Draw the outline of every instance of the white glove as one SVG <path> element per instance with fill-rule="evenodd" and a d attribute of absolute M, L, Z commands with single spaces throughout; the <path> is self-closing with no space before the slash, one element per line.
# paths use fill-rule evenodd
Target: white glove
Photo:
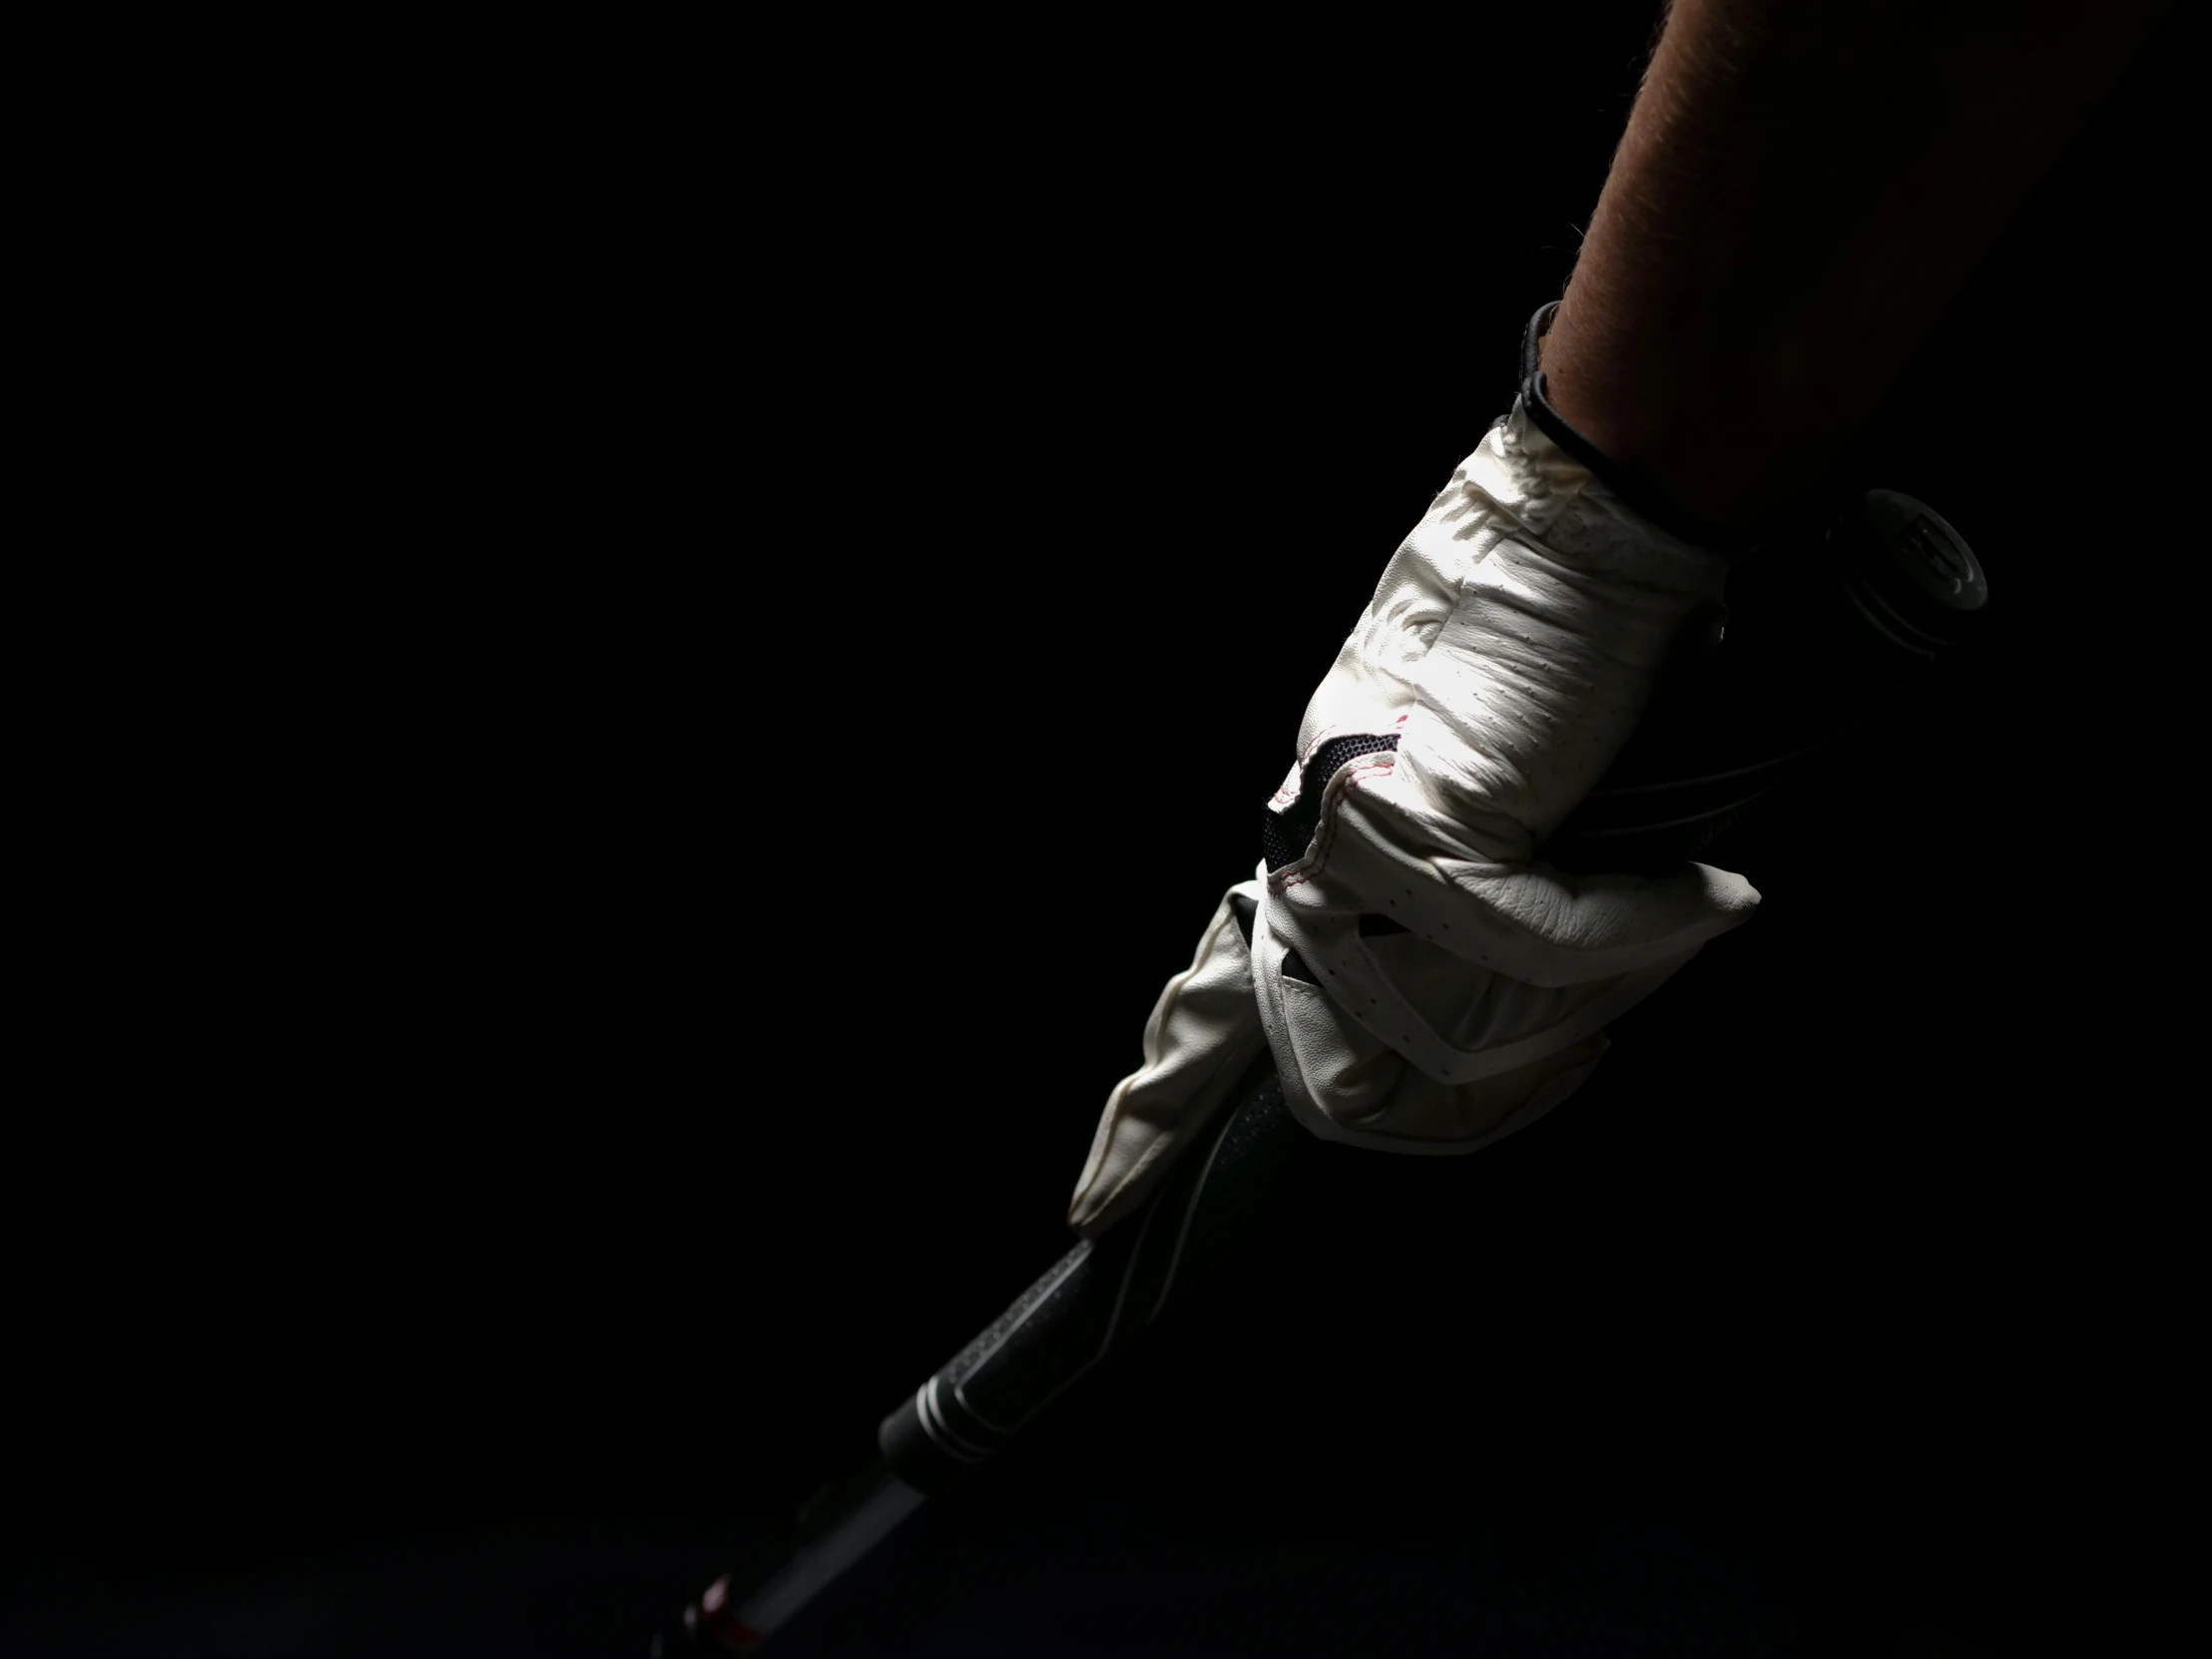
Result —
<path fill-rule="evenodd" d="M 1230 887 L 1205 930 L 1191 966 L 1169 979 L 1144 1029 L 1144 1065 L 1118 1084 L 1108 1101 L 1068 1212 L 1069 1225 L 1082 1237 L 1095 1238 L 1139 1205 L 1221 1112 L 1235 1083 L 1268 1046 L 1254 989 L 1250 949 L 1238 923 L 1237 908 L 1253 918 L 1265 891 L 1265 862 L 1253 878 Z M 1489 1086 L 1507 1107 L 1531 1096 L 1574 1071 L 1557 1096 L 1562 1099 L 1594 1065 L 1607 1040 L 1601 1033 L 1564 1054 L 1492 1080 Z"/>
<path fill-rule="evenodd" d="M 1264 891 L 1264 864 L 1252 878 L 1229 888 L 1204 932 L 1191 967 L 1169 979 L 1144 1029 L 1144 1067 L 1122 1080 L 1110 1096 L 1068 1213 L 1069 1224 L 1082 1237 L 1096 1237 L 1141 1202 L 1225 1103 L 1229 1090 L 1268 1046 L 1255 998 L 1250 954 L 1235 909 L 1252 916 Z"/>
<path fill-rule="evenodd" d="M 1111 1095 L 1068 1215 L 1072 1228 L 1092 1238 L 1136 1206 L 1199 1135 L 1262 1047 L 1272 1049 L 1290 1111 L 1323 1138 L 1386 1151 L 1469 1152 L 1537 1119 L 1580 1087 L 1608 1048 L 1602 1028 L 1681 968 L 1708 939 L 1749 919 L 1760 896 L 1741 876 L 1694 862 L 1663 878 L 1565 875 L 1533 854 L 1600 779 L 1642 718 L 1687 632 L 1721 603 L 1728 559 L 1651 524 L 1534 425 L 1516 398 L 1387 565 L 1373 599 L 1306 711 L 1296 766 L 1269 807 L 1269 859 L 1223 898 L 1189 969 L 1169 980 L 1145 1029 L 1145 1065 Z M 1249 949 L 1236 923 L 1233 900 L 1258 905 Z"/>
<path fill-rule="evenodd" d="M 1573 877 L 1534 857 L 1624 748 L 1688 636 L 1721 606 L 1729 558 L 1668 533 L 1631 507 L 1533 423 L 1517 397 L 1400 547 L 1304 716 L 1297 764 L 1270 806 L 1271 864 L 1251 951 L 1259 1009 L 1292 1114 L 1323 1138 L 1399 1152 L 1466 1153 L 1528 1124 L 1574 1093 L 1606 1052 L 1602 1028 L 1677 971 L 1711 938 L 1751 918 L 1760 896 L 1742 876 L 1695 862 L 1655 879 L 1626 874 Z"/>

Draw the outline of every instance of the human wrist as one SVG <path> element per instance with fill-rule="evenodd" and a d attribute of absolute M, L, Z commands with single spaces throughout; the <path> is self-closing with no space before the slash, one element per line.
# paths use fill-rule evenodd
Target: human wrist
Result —
<path fill-rule="evenodd" d="M 1562 308 L 1557 300 L 1539 309 L 1524 328 L 1521 352 L 1520 401 L 1530 421 L 1631 509 L 1678 538 L 1734 558 L 1744 554 L 1759 541 L 1767 522 L 1756 510 L 1744 513 L 1742 499 L 1726 491 L 1680 488 L 1677 470 L 1656 454 L 1601 401 L 1578 395 L 1564 409 L 1545 354 L 1548 332 Z"/>

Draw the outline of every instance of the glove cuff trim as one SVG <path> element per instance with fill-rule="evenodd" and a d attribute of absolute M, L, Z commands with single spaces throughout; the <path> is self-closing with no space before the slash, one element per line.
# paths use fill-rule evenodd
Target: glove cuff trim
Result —
<path fill-rule="evenodd" d="M 1549 403 L 1546 377 L 1538 365 L 1537 340 L 1547 331 L 1561 301 L 1554 300 L 1537 309 L 1523 330 L 1520 358 L 1520 397 L 1530 419 L 1557 445 L 1587 469 L 1617 497 L 1656 526 L 1681 539 L 1738 561 L 1764 541 L 1766 533 L 1708 524 L 1669 503 L 1653 483 L 1606 456 Z"/>

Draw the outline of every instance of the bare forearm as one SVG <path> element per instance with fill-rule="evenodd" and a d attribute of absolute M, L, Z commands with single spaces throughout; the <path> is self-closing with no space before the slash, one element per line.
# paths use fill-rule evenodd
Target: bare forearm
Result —
<path fill-rule="evenodd" d="M 1677 0 L 1669 16 L 1540 358 L 1553 405 L 1610 457 L 1646 478 L 1681 508 L 1720 525 L 1763 526 L 1815 481 L 1874 412 L 1979 261 L 2169 10 L 2169 0 L 2108 0 L 2107 4 L 1939 0 Z"/>

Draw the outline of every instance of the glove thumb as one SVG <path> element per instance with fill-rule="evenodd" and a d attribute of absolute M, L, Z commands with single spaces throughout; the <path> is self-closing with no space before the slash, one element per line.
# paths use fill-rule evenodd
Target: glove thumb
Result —
<path fill-rule="evenodd" d="M 1095 1238 L 1140 1205 L 1216 1116 L 1235 1084 L 1268 1045 L 1256 1003 L 1247 933 L 1265 885 L 1257 876 L 1228 889 L 1201 938 L 1191 966 L 1169 980 L 1152 1010 L 1143 1039 L 1144 1065 L 1118 1084 L 1109 1098 L 1068 1211 L 1068 1224 L 1080 1237 Z"/>

